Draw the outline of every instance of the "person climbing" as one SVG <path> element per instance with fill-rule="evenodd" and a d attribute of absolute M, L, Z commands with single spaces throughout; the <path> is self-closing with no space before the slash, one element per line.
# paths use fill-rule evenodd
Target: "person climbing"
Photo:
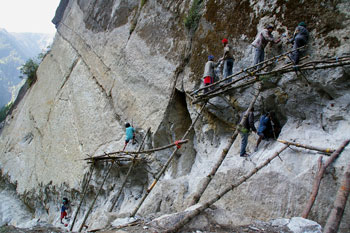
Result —
<path fill-rule="evenodd" d="M 219 59 L 219 63 L 220 61 L 224 61 L 223 76 L 224 79 L 233 74 L 233 65 L 234 61 L 233 54 L 233 49 L 231 45 L 229 44 L 227 39 L 225 37 L 222 41 L 222 43 L 224 47 L 224 52 L 223 57 Z M 229 79 L 225 81 L 228 83 L 232 81 L 232 79 Z"/>
<path fill-rule="evenodd" d="M 67 211 L 70 210 L 70 203 L 68 199 L 69 198 L 64 197 L 63 199 L 63 203 L 61 208 L 60 223 L 63 224 L 64 224 L 63 222 L 63 218 L 67 219 Z"/>
<path fill-rule="evenodd" d="M 246 147 L 248 142 L 248 138 L 250 130 L 251 130 L 256 133 L 256 129 L 254 123 L 254 108 L 253 108 L 248 112 L 248 116 L 243 123 L 242 128 L 240 133 L 241 135 L 241 144 L 240 157 L 246 157 L 250 156 L 246 153 Z"/>
<path fill-rule="evenodd" d="M 281 40 L 280 38 L 276 40 L 275 39 L 272 34 L 274 27 L 275 26 L 269 25 L 267 27 L 257 34 L 257 35 L 255 39 L 252 43 L 252 46 L 255 47 L 254 65 L 256 65 L 264 61 L 265 54 L 264 50 L 268 43 L 271 42 L 272 42 L 276 44 L 280 42 Z M 263 65 L 259 65 L 258 67 L 257 65 L 257 69 L 258 69 Z"/>
<path fill-rule="evenodd" d="M 259 126 L 257 132 L 259 138 L 258 138 L 256 146 L 254 150 L 256 152 L 258 149 L 259 144 L 260 144 L 263 139 L 271 138 L 275 137 L 275 133 L 273 127 L 271 117 L 272 114 L 268 112 L 267 113 L 263 115 L 260 117 Z"/>
<path fill-rule="evenodd" d="M 204 86 L 207 86 L 213 83 L 214 77 L 215 76 L 214 69 L 220 63 L 216 63 L 212 60 L 214 60 L 214 56 L 213 55 L 209 55 L 208 58 L 208 60 L 205 65 L 203 77 L 204 81 Z M 209 90 L 209 88 L 205 88 L 204 90 L 204 94 L 208 92 Z"/>
<path fill-rule="evenodd" d="M 125 126 L 126 130 L 126 134 L 125 143 L 123 150 L 124 151 L 126 147 L 130 140 L 132 140 L 132 144 L 133 144 L 137 143 L 135 141 L 135 129 L 129 124 L 131 123 L 126 123 Z"/>
<path fill-rule="evenodd" d="M 304 52 L 300 50 L 302 49 L 297 49 L 307 44 L 309 37 L 309 33 L 306 27 L 306 23 L 304 22 L 300 22 L 296 28 L 292 38 L 289 42 L 293 44 L 293 50 L 291 58 L 295 65 L 299 64 L 299 61 L 300 57 L 303 53 Z"/>

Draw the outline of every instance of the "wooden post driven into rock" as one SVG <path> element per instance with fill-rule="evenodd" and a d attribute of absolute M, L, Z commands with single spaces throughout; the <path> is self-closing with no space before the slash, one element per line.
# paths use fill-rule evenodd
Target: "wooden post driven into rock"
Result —
<path fill-rule="evenodd" d="M 228 192 L 233 190 L 246 181 L 250 178 L 260 170 L 267 165 L 274 159 L 281 154 L 284 150 L 288 148 L 288 147 L 289 146 L 285 145 L 283 147 L 276 152 L 269 158 L 263 163 L 255 168 L 248 174 L 240 178 L 239 181 L 234 184 L 229 185 L 223 189 L 220 193 L 216 194 L 213 198 L 206 202 L 202 204 L 198 207 L 191 211 L 175 224 L 175 226 L 164 232 L 169 233 L 173 233 L 177 232 L 184 226 L 192 219 L 198 215 L 207 208 L 223 197 Z"/>
<path fill-rule="evenodd" d="M 123 183 L 115 197 L 114 201 L 113 201 L 111 206 L 108 211 L 111 212 L 116 204 L 122 192 L 122 191 L 126 184 L 128 178 L 132 170 L 135 166 L 135 160 L 133 160 L 132 165 L 130 166 L 128 171 L 126 175 Z M 138 152 L 140 152 L 143 146 L 144 142 L 147 137 L 147 136 L 149 133 L 151 128 L 148 128 L 148 129 L 144 137 L 143 138 L 141 143 L 138 149 Z M 137 158 L 138 154 L 137 153 L 134 157 L 135 158 L 133 159 Z"/>
<path fill-rule="evenodd" d="M 294 142 L 287 141 L 283 140 L 277 139 L 278 142 L 285 144 L 289 146 L 290 145 L 298 147 L 307 149 L 312 150 L 313 150 L 325 153 L 332 153 L 336 151 L 333 149 L 327 148 L 323 148 L 307 145 L 301 144 Z"/>
<path fill-rule="evenodd" d="M 163 166 L 161 170 L 157 175 L 153 182 L 152 183 L 146 191 L 145 195 L 143 197 L 140 202 L 131 214 L 130 217 L 134 217 L 137 212 L 145 200 L 156 184 L 160 178 L 164 173 L 172 160 L 176 154 L 176 153 L 179 149 L 179 147 L 177 147 L 173 152 L 166 162 Z M 185 140 L 189 133 L 193 128 L 195 124 L 201 115 L 202 112 L 206 104 L 207 103 L 204 103 L 200 110 L 199 114 L 197 116 L 185 133 L 182 138 L 182 140 Z"/>
<path fill-rule="evenodd" d="M 229 151 L 236 139 L 240 130 L 242 127 L 248 116 L 249 111 L 252 109 L 260 93 L 261 85 L 260 83 L 257 92 L 254 96 L 248 108 L 244 114 L 234 133 L 231 137 L 226 146 L 223 150 L 221 154 L 221 155 L 209 174 L 205 177 L 205 180 L 203 184 L 200 188 L 195 194 L 190 204 L 191 205 L 193 205 L 197 203 L 200 199 L 202 195 L 215 175 Z"/>
<path fill-rule="evenodd" d="M 114 159 L 110 166 L 103 180 L 102 184 L 101 184 L 99 189 L 93 201 L 84 218 L 78 231 L 79 232 L 81 232 L 83 227 L 84 227 L 86 221 L 95 203 L 100 193 L 107 178 L 108 177 L 111 170 L 114 164 Z"/>
<path fill-rule="evenodd" d="M 328 218 L 323 232 L 326 233 L 333 233 L 338 232 L 338 230 L 346 205 L 350 191 L 350 163 L 349 163 L 346 170 L 340 186 L 337 192 L 336 199 L 334 202 L 334 206 Z"/>
<path fill-rule="evenodd" d="M 77 209 L 74 216 L 73 220 L 70 227 L 70 231 L 72 231 L 73 228 L 78 214 L 80 210 L 82 204 L 85 199 L 89 184 L 92 177 L 93 172 L 94 170 L 95 164 L 93 164 L 95 163 L 91 164 L 90 173 L 86 184 L 83 189 L 83 194 Z"/>
<path fill-rule="evenodd" d="M 317 175 L 315 178 L 311 194 L 308 202 L 306 207 L 303 212 L 302 215 L 303 218 L 307 218 L 309 214 L 317 196 L 320 184 L 327 167 L 332 163 L 335 161 L 335 160 L 341 153 L 348 144 L 349 144 L 350 140 L 345 140 L 342 144 L 335 152 L 333 152 L 324 165 L 323 163 L 322 165 L 322 157 L 320 157 L 319 162 L 319 170 Z"/>

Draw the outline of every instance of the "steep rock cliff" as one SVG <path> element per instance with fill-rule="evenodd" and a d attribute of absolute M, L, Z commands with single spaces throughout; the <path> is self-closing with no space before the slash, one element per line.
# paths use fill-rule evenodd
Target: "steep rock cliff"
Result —
<path fill-rule="evenodd" d="M 139 142 L 149 126 L 153 134 L 146 144 L 148 148 L 161 146 L 181 138 L 199 111 L 199 106 L 193 105 L 184 92 L 200 87 L 202 71 L 208 54 L 222 55 L 221 39 L 226 36 L 234 47 L 235 71 L 251 66 L 254 54 L 250 44 L 258 31 L 268 23 L 276 25 L 275 37 L 285 33 L 290 36 L 299 21 L 307 21 L 311 34 L 308 52 L 311 60 L 350 53 L 349 32 L 349 1 L 341 1 L 200 1 L 200 20 L 197 26 L 186 28 L 183 23 L 189 12 L 191 1 L 173 1 L 71 0 L 61 7 L 56 21 L 57 31 L 53 45 L 38 69 L 38 80 L 8 118 L 0 139 L 2 173 L 5 180 L 16 185 L 16 193 L 31 209 L 35 217 L 57 224 L 61 197 L 68 196 L 77 206 L 89 167 L 84 158 L 122 149 L 124 142 L 124 123 L 128 121 L 134 124 Z M 337 148 L 343 140 L 349 137 L 350 73 L 349 66 L 306 73 L 310 85 L 294 73 L 280 75 L 263 85 L 263 92 L 255 106 L 256 115 L 265 110 L 274 111 L 283 127 L 279 137 L 313 145 Z M 233 91 L 224 97 L 213 98 L 189 136 L 190 142 L 181 149 L 167 171 L 138 212 L 139 217 L 151 218 L 184 210 L 193 195 L 219 156 L 243 110 L 247 108 L 252 96 L 253 87 Z M 235 225 L 249 223 L 255 219 L 266 220 L 271 218 L 300 216 L 310 193 L 320 154 L 299 149 L 288 149 L 279 160 L 274 161 L 246 183 L 217 202 L 219 217 L 215 220 L 217 224 Z M 105 227 L 116 218 L 127 216 L 137 204 L 155 174 L 165 162 L 172 150 L 167 150 L 150 156 L 147 165 L 141 164 L 134 170 L 112 214 L 105 213 L 128 170 L 123 166 L 114 166 L 88 221 L 90 228 Z M 265 160 L 281 146 L 277 141 L 262 142 L 259 150 L 248 161 L 239 157 L 240 138 L 238 138 L 204 195 L 202 202 L 213 196 L 229 182 L 233 182 Z M 324 177 L 320 191 L 310 217 L 323 225 L 330 211 L 340 179 L 350 158 L 347 148 Z M 108 166 L 102 162 L 97 167 L 88 189 L 88 197 L 78 218 L 77 227 L 98 189 Z M 282 44 L 266 48 L 268 58 L 291 49 L 284 38 Z M 252 152 L 257 138 L 251 134 L 247 150 Z M 350 226 L 348 222 L 343 221 L 340 231 L 345 232 Z M 349 219 L 350 213 L 348 205 L 343 219 Z M 128 145 L 128 151 L 138 147 Z"/>

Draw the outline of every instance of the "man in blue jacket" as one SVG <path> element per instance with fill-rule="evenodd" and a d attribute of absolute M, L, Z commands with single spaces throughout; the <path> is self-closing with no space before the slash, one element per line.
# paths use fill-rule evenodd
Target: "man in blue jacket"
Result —
<path fill-rule="evenodd" d="M 273 129 L 271 122 L 271 115 L 268 111 L 267 113 L 261 116 L 257 133 L 259 137 L 256 144 L 255 151 L 257 151 L 259 145 L 262 140 L 268 138 L 273 137 L 274 134 Z"/>

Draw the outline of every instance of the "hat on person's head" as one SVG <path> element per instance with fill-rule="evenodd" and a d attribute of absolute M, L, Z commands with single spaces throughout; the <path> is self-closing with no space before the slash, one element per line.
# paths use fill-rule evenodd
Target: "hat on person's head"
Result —
<path fill-rule="evenodd" d="M 274 26 L 270 24 L 265 28 L 270 29 L 274 29 Z"/>
<path fill-rule="evenodd" d="M 306 27 L 306 23 L 305 22 L 301 22 L 297 25 L 300 26 Z"/>
<path fill-rule="evenodd" d="M 228 41 L 225 37 L 222 41 L 223 44 L 227 44 L 228 42 Z"/>
<path fill-rule="evenodd" d="M 213 55 L 209 55 L 208 58 L 209 61 L 214 59 L 214 56 Z"/>

